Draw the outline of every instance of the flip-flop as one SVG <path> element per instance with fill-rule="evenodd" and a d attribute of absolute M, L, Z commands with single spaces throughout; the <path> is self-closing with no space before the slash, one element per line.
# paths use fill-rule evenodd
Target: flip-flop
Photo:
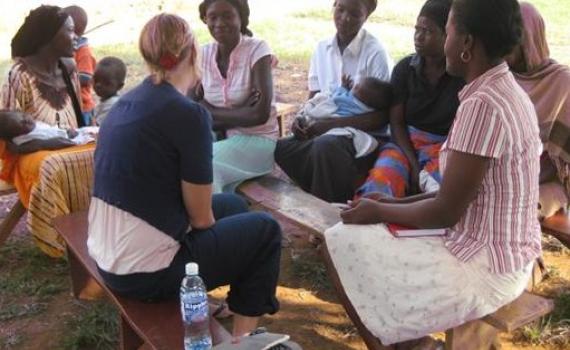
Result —
<path fill-rule="evenodd" d="M 226 302 L 223 301 L 218 304 L 212 303 L 209 304 L 211 305 L 215 305 L 211 314 L 211 316 L 217 319 L 225 319 L 233 316 L 233 313 L 229 308 Z"/>

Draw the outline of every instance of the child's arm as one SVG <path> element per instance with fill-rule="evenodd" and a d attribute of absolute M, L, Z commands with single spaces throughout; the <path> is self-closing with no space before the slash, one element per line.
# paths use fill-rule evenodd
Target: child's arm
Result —
<path fill-rule="evenodd" d="M 65 148 L 70 147 L 76 145 L 72 141 L 66 138 L 52 138 L 45 140 L 33 140 L 20 145 L 17 145 L 11 142 L 7 142 L 9 152 L 15 154 L 25 154 L 32 153 L 43 150 L 56 150 Z"/>
<path fill-rule="evenodd" d="M 76 51 L 75 59 L 78 72 L 79 80 L 81 87 L 88 87 L 92 85 L 92 77 L 94 73 L 95 67 L 95 60 L 91 51 L 90 47 L 84 46 Z"/>

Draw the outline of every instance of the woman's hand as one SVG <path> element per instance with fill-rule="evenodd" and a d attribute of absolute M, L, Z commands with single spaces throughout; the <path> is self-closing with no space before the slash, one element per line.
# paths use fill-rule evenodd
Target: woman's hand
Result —
<path fill-rule="evenodd" d="M 343 74 L 341 78 L 341 84 L 346 90 L 350 90 L 352 89 L 354 84 L 353 81 L 353 80 L 350 75 Z"/>
<path fill-rule="evenodd" d="M 339 119 L 337 118 L 321 118 L 317 119 L 310 119 L 308 123 L 307 123 L 305 127 L 305 131 L 309 139 L 319 136 L 326 133 L 327 131 L 331 129 L 330 120 Z"/>
<path fill-rule="evenodd" d="M 349 202 L 350 208 L 342 211 L 340 215 L 344 224 L 354 224 L 361 225 L 376 224 L 382 222 L 380 215 L 379 209 L 380 205 L 377 201 L 366 198 L 363 198 L 352 202 Z"/>
<path fill-rule="evenodd" d="M 421 193 L 420 183 L 419 178 L 419 174 L 421 170 L 419 164 L 413 164 L 410 168 L 410 188 L 409 195 L 413 195 Z"/>
<path fill-rule="evenodd" d="M 331 129 L 329 122 L 327 121 L 334 118 L 320 118 L 317 120 L 313 118 L 309 119 L 301 118 L 296 118 L 293 123 L 291 128 L 293 133 L 297 139 L 302 140 L 307 140 L 323 134 Z"/>
<path fill-rule="evenodd" d="M 309 139 L 306 129 L 306 125 L 307 123 L 305 118 L 303 118 L 297 117 L 293 122 L 291 128 L 291 130 L 296 139 L 301 140 L 305 140 Z"/>
<path fill-rule="evenodd" d="M 253 107 L 260 102 L 261 98 L 261 93 L 259 90 L 255 89 L 254 89 L 244 103 L 243 107 Z"/>

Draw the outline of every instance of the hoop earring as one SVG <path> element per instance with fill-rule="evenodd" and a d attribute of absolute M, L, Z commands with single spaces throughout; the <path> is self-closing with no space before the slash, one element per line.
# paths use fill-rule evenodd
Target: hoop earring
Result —
<path fill-rule="evenodd" d="M 470 52 L 468 51 L 463 51 L 460 56 L 461 60 L 465 63 L 467 63 L 471 60 L 472 56 Z"/>

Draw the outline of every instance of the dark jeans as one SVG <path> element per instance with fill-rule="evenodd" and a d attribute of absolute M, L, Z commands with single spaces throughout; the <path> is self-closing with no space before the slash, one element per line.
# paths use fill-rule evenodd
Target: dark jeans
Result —
<path fill-rule="evenodd" d="M 287 175 L 306 191 L 328 202 L 345 202 L 353 197 L 360 180 L 364 180 L 376 157 L 375 152 L 363 158 L 355 159 L 356 152 L 351 139 L 342 136 L 322 135 L 313 139 L 304 141 L 298 140 L 293 137 L 279 140 L 275 152 L 275 160 Z"/>
<path fill-rule="evenodd" d="M 196 262 L 199 266 L 199 273 L 209 290 L 225 285 L 231 285 L 227 300 L 231 310 L 245 316 L 260 316 L 267 313 L 272 314 L 278 311 L 279 305 L 275 295 L 279 272 L 281 248 L 281 230 L 279 225 L 269 214 L 261 212 L 248 212 L 247 203 L 240 197 L 235 195 L 221 194 L 213 197 L 213 207 L 216 223 L 212 228 L 204 230 L 194 230 L 187 234 L 181 248 L 168 268 L 152 273 L 137 273 L 126 275 L 116 275 L 100 270 L 102 277 L 111 289 L 124 296 L 147 301 L 152 301 L 177 297 L 187 262 Z"/>

